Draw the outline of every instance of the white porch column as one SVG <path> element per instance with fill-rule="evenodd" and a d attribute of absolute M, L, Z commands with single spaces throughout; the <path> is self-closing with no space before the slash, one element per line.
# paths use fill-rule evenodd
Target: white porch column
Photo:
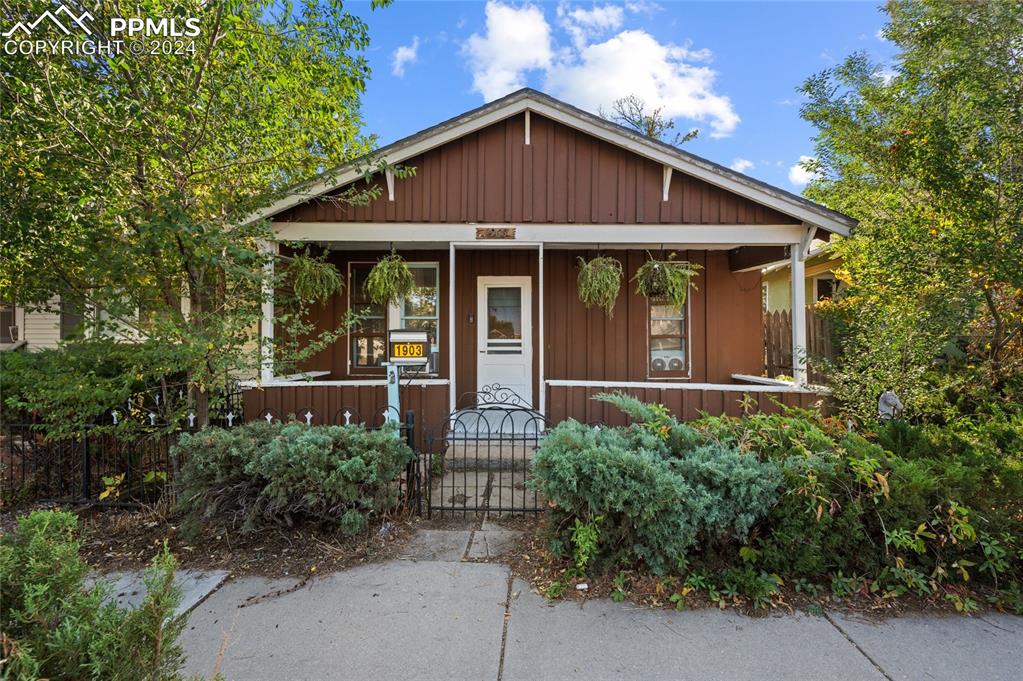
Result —
<path fill-rule="evenodd" d="M 455 279 L 456 249 L 454 243 L 449 243 L 449 271 L 448 294 L 448 334 L 449 374 L 449 414 L 455 411 L 457 394 L 456 387 L 456 310 Z"/>
<path fill-rule="evenodd" d="M 805 284 L 805 255 L 801 243 L 790 245 L 791 298 L 792 312 L 791 318 L 792 326 L 793 377 L 797 386 L 807 385 L 807 365 L 806 348 L 807 342 Z"/>
<path fill-rule="evenodd" d="M 273 379 L 274 371 L 273 351 L 274 325 L 273 277 L 275 270 L 275 262 L 274 257 L 277 252 L 276 244 L 262 242 L 259 249 L 268 256 L 264 268 L 265 277 L 262 294 L 262 316 L 260 326 L 260 377 L 262 382 L 268 382 Z"/>
<path fill-rule="evenodd" d="M 539 410 L 540 414 L 546 415 L 545 408 L 546 395 L 545 384 L 545 360 L 544 291 L 544 246 L 542 242 L 538 246 L 538 298 L 539 302 L 538 309 L 538 336 L 539 340 L 538 357 L 538 372 Z"/>

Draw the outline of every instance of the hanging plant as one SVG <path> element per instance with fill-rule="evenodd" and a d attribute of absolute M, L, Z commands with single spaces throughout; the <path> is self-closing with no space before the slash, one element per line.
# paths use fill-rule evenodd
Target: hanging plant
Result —
<path fill-rule="evenodd" d="M 406 261 L 402 257 L 392 250 L 391 254 L 380 259 L 367 276 L 364 286 L 365 292 L 374 303 L 386 305 L 393 301 L 401 300 L 411 294 L 415 287 L 415 281 Z"/>
<path fill-rule="evenodd" d="M 608 318 L 613 318 L 614 307 L 621 287 L 621 281 L 623 272 L 621 263 L 615 258 L 604 256 L 597 256 L 587 262 L 582 257 L 578 258 L 580 270 L 577 281 L 578 294 L 581 301 L 585 304 L 587 308 L 595 306 L 604 308 Z"/>
<path fill-rule="evenodd" d="M 688 261 L 675 261 L 676 253 L 671 253 L 667 260 L 657 260 L 651 259 L 640 266 L 632 280 L 636 283 L 636 292 L 650 299 L 666 299 L 679 308 L 684 306 L 690 286 L 697 288 L 690 283 L 701 267 Z"/>
<path fill-rule="evenodd" d="M 287 271 L 291 281 L 294 294 L 301 300 L 309 302 L 321 302 L 326 300 L 343 288 L 343 280 L 337 269 L 331 264 L 309 255 L 308 251 L 303 254 L 292 257 L 287 264 Z"/>

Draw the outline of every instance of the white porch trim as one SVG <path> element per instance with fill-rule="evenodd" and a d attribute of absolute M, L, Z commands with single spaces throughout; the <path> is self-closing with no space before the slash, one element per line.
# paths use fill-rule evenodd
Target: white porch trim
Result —
<path fill-rule="evenodd" d="M 449 243 L 449 278 L 447 295 L 448 295 L 448 318 L 449 323 L 448 336 L 448 371 L 450 383 L 449 398 L 449 413 L 454 413 L 457 401 L 456 378 L 457 374 L 456 367 L 456 298 L 455 294 L 456 278 L 455 272 L 456 264 L 456 247 L 454 243 Z"/>
<path fill-rule="evenodd" d="M 797 385 L 805 385 L 807 381 L 807 365 L 806 348 L 807 342 L 805 284 L 805 261 L 801 245 L 797 243 L 791 246 L 790 259 L 790 279 L 792 314 L 792 345 L 793 377 Z"/>
<path fill-rule="evenodd" d="M 544 387 L 545 347 L 546 341 L 544 319 L 544 246 L 541 242 L 538 246 L 538 336 L 539 343 L 538 354 L 538 380 L 539 396 L 537 396 L 540 413 L 545 413 L 546 393 Z"/>
<path fill-rule="evenodd" d="M 754 393 L 763 392 L 782 392 L 811 393 L 816 392 L 805 387 L 792 384 L 785 386 L 727 384 L 703 383 L 690 383 L 659 381 L 596 381 L 574 380 L 558 380 L 552 379 L 545 381 L 546 386 L 557 387 L 618 388 L 689 390 L 744 392 Z"/>
<path fill-rule="evenodd" d="M 238 384 L 244 389 L 294 387 L 356 387 L 387 386 L 386 378 L 377 379 L 329 380 L 304 381 L 300 380 L 289 380 L 282 378 L 276 378 L 269 381 L 242 381 Z M 427 379 L 411 379 L 411 383 L 406 383 L 408 379 L 402 378 L 402 385 L 423 386 L 449 385 L 451 380 L 433 378 Z"/>
<path fill-rule="evenodd" d="M 259 247 L 262 252 L 268 256 L 264 268 L 265 281 L 263 286 L 262 317 L 260 325 L 260 372 L 261 380 L 265 382 L 274 380 L 274 365 L 273 352 L 274 328 L 274 293 L 272 281 L 275 269 L 275 258 L 278 247 L 276 243 L 268 243 L 264 241 L 260 243 Z"/>
<path fill-rule="evenodd" d="M 306 222 L 276 222 L 274 226 L 279 238 L 284 241 L 411 243 L 435 244 L 452 242 L 482 248 L 493 248 L 535 245 L 542 242 L 549 247 L 555 244 L 576 245 L 620 245 L 635 248 L 730 248 L 749 245 L 789 245 L 802 242 L 806 232 L 805 225 L 738 225 L 643 224 L 517 223 L 473 223 L 469 224 L 433 223 Z M 476 239 L 477 228 L 514 229 L 515 239 Z"/>

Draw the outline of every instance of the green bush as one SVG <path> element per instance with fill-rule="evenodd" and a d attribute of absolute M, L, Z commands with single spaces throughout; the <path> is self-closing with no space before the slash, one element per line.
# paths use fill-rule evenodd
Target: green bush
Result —
<path fill-rule="evenodd" d="M 772 506 L 781 477 L 778 467 L 710 441 L 687 449 L 672 449 L 668 442 L 687 441 L 686 426 L 676 423 L 678 433 L 660 432 L 638 425 L 621 428 L 590 428 L 571 420 L 559 424 L 545 439 L 533 458 L 532 484 L 553 505 L 550 512 L 554 546 L 560 553 L 568 550 L 577 522 L 587 526 L 599 518 L 597 548 L 592 563 L 598 570 L 641 563 L 659 575 L 681 567 L 693 545 L 746 540 L 751 527 Z"/>
<path fill-rule="evenodd" d="M 166 550 L 155 558 L 145 577 L 147 596 L 138 609 L 121 609 L 109 600 L 111 585 L 101 582 L 86 588 L 84 580 L 90 569 L 79 556 L 79 543 L 75 538 L 77 516 L 67 512 L 38 511 L 20 518 L 15 532 L 0 537 L 0 643 L 5 661 L 2 678 L 67 680 L 94 679 L 134 681 L 141 678 L 166 680 L 177 679 L 185 658 L 176 640 L 186 622 L 173 614 L 180 597 L 173 580 L 175 561 Z"/>
<path fill-rule="evenodd" d="M 895 590 L 917 589 L 922 581 L 931 591 L 944 582 L 983 578 L 993 585 L 1023 577 L 1023 468 L 1018 443 L 1023 435 L 1023 423 L 1017 415 L 1003 414 L 994 418 L 961 420 L 941 426 L 933 424 L 914 426 L 898 420 L 878 425 L 876 432 L 859 435 L 809 412 L 799 411 L 782 415 L 757 414 L 740 418 L 708 416 L 693 424 L 696 429 L 781 464 L 785 482 L 778 502 L 755 534 L 753 543 L 759 567 L 792 577 L 824 578 L 835 573 L 869 575 Z M 996 566 L 989 559 L 995 540 L 1007 554 Z M 986 564 L 986 572 L 974 569 Z"/>
<path fill-rule="evenodd" d="M 365 529 L 371 517 L 394 508 L 398 496 L 393 482 L 415 455 L 391 426 L 375 432 L 359 426 L 309 426 L 297 423 L 268 425 L 257 421 L 231 430 L 214 429 L 183 435 L 172 452 L 184 461 L 181 479 L 180 505 L 185 517 L 185 530 L 194 535 L 203 521 L 213 519 L 228 524 L 240 524 L 243 531 L 253 531 L 267 524 L 293 525 L 298 520 L 316 520 L 339 526 L 343 533 L 350 536 Z"/>
<path fill-rule="evenodd" d="M 553 551 L 580 557 L 579 537 L 586 538 L 586 562 L 599 569 L 644 566 L 659 575 L 686 568 L 691 576 L 716 574 L 714 593 L 740 592 L 757 603 L 773 591 L 771 574 L 810 588 L 838 584 L 882 594 L 942 594 L 946 584 L 982 584 L 992 589 L 994 602 L 1019 610 L 1023 562 L 1023 413 L 1002 410 L 941 425 L 888 422 L 860 435 L 810 410 L 786 409 L 784 414 L 753 414 L 741 417 L 704 417 L 688 424 L 680 423 L 661 405 L 645 404 L 624 394 L 596 396 L 621 408 L 634 422 L 625 428 L 590 428 L 571 421 L 556 426 L 533 458 L 533 483 L 552 505 L 548 515 Z M 961 597 L 954 604 L 967 611 L 976 605 Z"/>
<path fill-rule="evenodd" d="M 48 435 L 58 437 L 79 432 L 87 425 L 100 424 L 112 431 L 112 423 L 102 423 L 105 414 L 111 407 L 121 410 L 120 431 L 127 430 L 145 414 L 138 414 L 135 420 L 123 418 L 126 401 L 145 392 L 151 397 L 156 386 L 160 386 L 162 381 L 172 386 L 163 398 L 174 398 L 184 375 L 174 367 L 178 366 L 177 350 L 149 342 L 128 344 L 100 338 L 79 341 L 62 347 L 34 352 L 0 352 L 0 374 L 3 378 L 2 419 L 17 423 L 32 414 L 44 426 Z"/>

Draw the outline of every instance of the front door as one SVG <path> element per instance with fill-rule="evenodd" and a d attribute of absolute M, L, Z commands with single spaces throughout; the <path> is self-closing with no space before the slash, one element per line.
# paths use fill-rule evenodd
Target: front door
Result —
<path fill-rule="evenodd" d="M 485 387 L 497 385 L 512 390 L 528 404 L 532 404 L 532 382 L 531 279 L 527 276 L 489 276 L 477 278 L 478 292 L 478 341 L 477 389 L 482 392 Z"/>

